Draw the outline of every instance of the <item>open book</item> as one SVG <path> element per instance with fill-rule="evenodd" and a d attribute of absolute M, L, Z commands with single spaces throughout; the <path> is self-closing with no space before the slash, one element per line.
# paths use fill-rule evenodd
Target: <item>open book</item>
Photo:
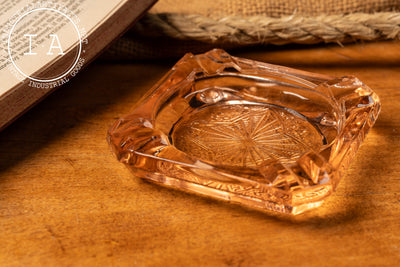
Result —
<path fill-rule="evenodd" d="M 0 4 L 0 26 L 2 30 L 2 36 L 0 60 L 0 130 L 5 127 L 44 97 L 61 85 L 68 82 L 72 78 L 97 55 L 139 19 L 142 14 L 154 4 L 157 0 L 72 0 L 38 1 L 22 0 L 18 1 L 6 0 Z"/>

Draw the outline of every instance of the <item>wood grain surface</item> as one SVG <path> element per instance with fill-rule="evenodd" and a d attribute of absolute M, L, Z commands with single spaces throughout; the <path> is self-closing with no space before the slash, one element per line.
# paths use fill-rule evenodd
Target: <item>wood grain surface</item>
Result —
<path fill-rule="evenodd" d="M 69 83 L 57 91 L 2 132 L 0 138 L 0 266 L 320 266 L 400 266 L 400 42 L 375 43 L 347 45 L 343 48 L 338 46 L 301 46 L 259 49 L 251 51 L 231 52 L 235 55 L 316 72 L 340 76 L 350 74 L 355 75 L 376 91 L 382 101 L 382 110 L 378 120 L 334 194 L 320 208 L 293 218 L 276 218 L 264 213 L 150 184 L 135 177 L 111 154 L 106 139 L 107 130 L 117 117 L 128 112 L 133 104 L 172 66 L 174 62 L 121 63 L 96 61 Z"/>

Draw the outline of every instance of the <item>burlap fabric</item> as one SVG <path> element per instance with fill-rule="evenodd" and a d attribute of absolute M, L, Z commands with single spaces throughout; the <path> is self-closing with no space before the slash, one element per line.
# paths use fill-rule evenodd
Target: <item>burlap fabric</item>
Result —
<path fill-rule="evenodd" d="M 355 12 L 366 13 L 385 12 L 399 10 L 400 4 L 400 0 L 191 0 L 160 0 L 150 11 L 150 13 L 166 13 L 189 14 L 197 14 L 210 17 L 219 18 L 227 16 L 250 16 L 261 15 L 271 17 L 279 17 L 291 15 L 295 13 L 306 16 L 331 15 L 357 13 Z"/>
<path fill-rule="evenodd" d="M 297 43 L 307 44 L 336 42 L 340 44 L 351 41 L 364 40 L 396 39 L 400 37 L 400 0 L 230 0 L 195 0 L 191 1 L 179 0 L 160 0 L 153 8 L 122 38 L 115 43 L 106 53 L 106 58 L 121 59 L 151 59 L 180 57 L 187 52 L 199 53 L 217 47 L 229 49 L 246 46 Z"/>

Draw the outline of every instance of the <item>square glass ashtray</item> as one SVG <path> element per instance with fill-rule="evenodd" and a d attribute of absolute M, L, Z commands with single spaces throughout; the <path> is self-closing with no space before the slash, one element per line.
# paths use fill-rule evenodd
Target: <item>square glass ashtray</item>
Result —
<path fill-rule="evenodd" d="M 282 213 L 297 214 L 320 205 L 324 199 L 333 192 L 380 111 L 379 97 L 357 78 L 349 76 L 337 78 L 231 56 L 222 50 L 216 49 L 201 55 L 187 54 L 139 101 L 131 113 L 119 119 L 108 132 L 108 140 L 119 161 L 123 163 L 137 176 L 168 186 L 256 208 Z"/>

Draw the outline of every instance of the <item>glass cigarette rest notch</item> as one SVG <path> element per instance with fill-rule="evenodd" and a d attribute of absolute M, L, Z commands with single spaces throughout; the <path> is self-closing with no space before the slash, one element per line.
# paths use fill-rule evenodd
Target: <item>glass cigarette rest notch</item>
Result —
<path fill-rule="evenodd" d="M 289 214 L 297 214 L 321 205 L 322 201 L 333 192 L 362 142 L 377 118 L 380 110 L 379 97 L 357 78 L 350 76 L 337 78 L 254 61 L 231 56 L 222 50 L 216 49 L 201 55 L 186 54 L 137 104 L 133 112 L 119 119 L 108 132 L 108 140 L 119 161 L 125 164 L 136 176 L 171 187 L 237 203 L 254 208 Z"/>

